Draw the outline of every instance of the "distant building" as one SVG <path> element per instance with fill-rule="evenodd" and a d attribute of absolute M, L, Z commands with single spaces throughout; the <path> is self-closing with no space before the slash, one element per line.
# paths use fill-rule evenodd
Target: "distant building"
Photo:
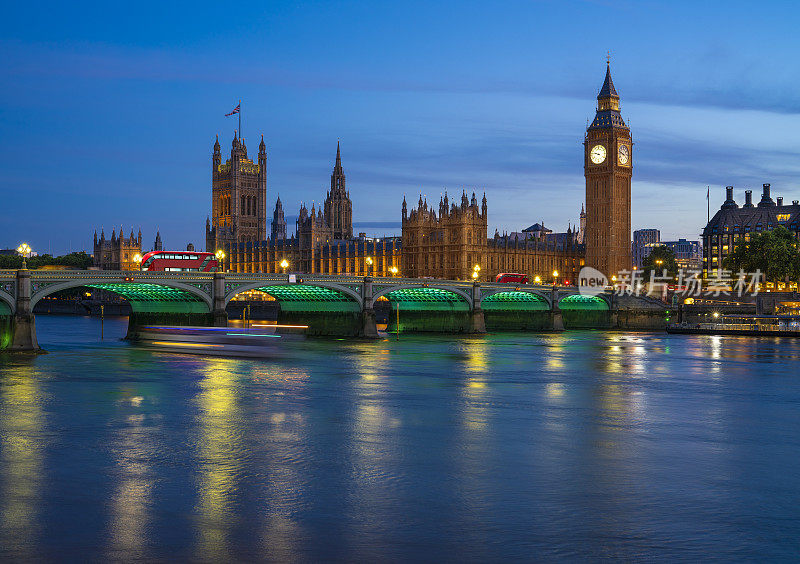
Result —
<path fill-rule="evenodd" d="M 95 230 L 94 237 L 94 266 L 104 270 L 139 270 L 139 263 L 133 259 L 137 254 L 141 256 L 141 244 L 142 240 L 141 229 L 136 237 L 131 229 L 130 237 L 125 236 L 121 227 L 119 237 L 114 230 L 110 239 L 106 239 L 103 229 L 99 238 Z"/>
<path fill-rule="evenodd" d="M 669 247 L 674 253 L 678 267 L 687 270 L 702 270 L 702 247 L 699 241 L 691 241 L 684 239 L 680 239 L 676 241 L 663 241 L 658 244 Z"/>
<path fill-rule="evenodd" d="M 769 231 L 781 225 L 790 230 L 796 237 L 800 235 L 800 202 L 795 200 L 789 205 L 784 205 L 782 197 L 778 197 L 777 202 L 770 197 L 770 184 L 763 184 L 761 201 L 755 206 L 752 202 L 752 190 L 745 190 L 745 204 L 740 207 L 733 199 L 733 186 L 726 187 L 726 200 L 708 223 L 702 232 L 703 272 L 704 276 L 715 276 L 718 270 L 724 268 L 724 259 L 732 253 L 739 242 L 750 240 L 751 234 Z"/>
<path fill-rule="evenodd" d="M 162 241 L 160 235 L 160 231 L 157 231 L 157 233 L 152 250 L 155 251 L 161 251 L 163 250 L 163 246 Z"/>
<path fill-rule="evenodd" d="M 660 231 L 657 229 L 641 229 L 633 232 L 632 255 L 633 265 L 641 269 L 643 261 L 649 255 L 653 245 L 660 242 Z"/>
<path fill-rule="evenodd" d="M 186 251 L 193 252 L 195 251 L 195 245 L 194 247 L 193 243 L 188 243 L 186 247 Z"/>

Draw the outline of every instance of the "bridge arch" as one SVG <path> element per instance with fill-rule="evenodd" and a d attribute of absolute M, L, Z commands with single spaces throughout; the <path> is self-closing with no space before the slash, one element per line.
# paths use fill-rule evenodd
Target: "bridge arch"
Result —
<path fill-rule="evenodd" d="M 245 292 L 257 290 L 271 295 L 283 306 L 285 302 L 319 303 L 328 298 L 332 301 L 338 301 L 341 299 L 335 295 L 346 298 L 356 304 L 359 310 L 362 302 L 361 294 L 349 287 L 337 284 L 318 281 L 297 284 L 286 281 L 262 281 L 240 285 L 225 294 L 225 305 L 237 295 Z M 321 289 L 316 297 L 314 288 Z M 265 289 L 270 287 L 274 293 Z M 333 294 L 324 291 L 326 290 L 334 292 Z"/>
<path fill-rule="evenodd" d="M 487 300 L 496 301 L 496 303 L 511 302 L 532 302 L 540 300 L 547 304 L 548 310 L 551 306 L 550 292 L 545 292 L 538 290 L 515 287 L 511 289 L 500 289 L 484 290 L 481 301 L 481 308 Z M 529 298 L 526 296 L 535 296 L 535 298 Z M 521 296 L 520 294 L 526 294 Z"/>
<path fill-rule="evenodd" d="M 15 312 L 16 306 L 14 297 L 2 290 L 0 290 L 0 316 L 7 315 L 11 315 Z"/>
<path fill-rule="evenodd" d="M 473 302 L 471 295 L 466 291 L 457 287 L 445 286 L 435 286 L 415 284 L 399 284 L 383 288 L 379 291 L 374 293 L 371 306 L 374 307 L 375 302 L 381 297 L 385 297 L 391 302 L 403 301 L 405 299 L 412 302 L 414 297 L 419 298 L 420 303 L 424 303 L 439 302 L 443 303 L 447 301 L 445 292 L 450 295 L 454 295 L 460 299 L 467 305 L 467 309 L 471 309 Z M 430 298 L 425 300 L 426 295 Z"/>
<path fill-rule="evenodd" d="M 577 293 L 564 296 L 559 299 L 559 306 L 561 309 L 582 310 L 606 311 L 610 310 L 610 304 L 607 298 L 603 295 L 593 296 L 583 295 Z"/>
<path fill-rule="evenodd" d="M 278 302 L 279 308 L 277 322 L 282 325 L 306 326 L 305 334 L 321 336 L 360 336 L 364 334 L 364 326 L 362 318 L 361 296 L 356 290 L 339 284 L 319 281 L 298 284 L 272 280 L 244 284 L 230 291 L 226 297 L 226 303 L 236 295 L 250 291 L 258 291 L 271 296 Z"/>
<path fill-rule="evenodd" d="M 211 313 L 213 305 L 211 297 L 200 289 L 191 285 L 175 281 L 143 282 L 127 282 L 122 279 L 97 278 L 97 279 L 86 278 L 51 284 L 37 291 L 32 292 L 31 301 L 31 311 L 42 298 L 66 289 L 82 287 L 87 287 L 105 290 L 121 296 L 129 302 L 133 311 L 140 312 L 153 310 L 161 312 L 202 313 Z M 171 304 L 162 307 L 157 304 Z"/>
<path fill-rule="evenodd" d="M 373 303 L 383 297 L 391 303 L 387 318 L 387 331 L 392 332 L 396 331 L 466 333 L 473 331 L 471 297 L 461 289 L 450 287 L 436 287 L 416 285 L 399 285 L 383 289 L 374 296 Z"/>
<path fill-rule="evenodd" d="M 591 296 L 576 294 L 570 294 L 560 299 L 559 306 L 562 316 L 564 327 L 568 329 L 587 328 L 609 328 L 611 321 L 610 302 L 603 296 Z"/>
<path fill-rule="evenodd" d="M 539 292 L 510 289 L 492 292 L 483 298 L 481 304 L 484 316 L 487 331 L 528 331 L 547 330 L 552 328 L 550 300 Z"/>

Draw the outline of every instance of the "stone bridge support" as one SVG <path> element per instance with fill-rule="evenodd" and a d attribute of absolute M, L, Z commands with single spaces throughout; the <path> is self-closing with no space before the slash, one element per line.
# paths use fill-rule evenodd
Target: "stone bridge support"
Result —
<path fill-rule="evenodd" d="M 469 332 L 481 334 L 486 332 L 485 317 L 481 305 L 481 287 L 479 283 L 475 282 L 472 289 L 472 301 L 470 313 L 470 321 Z"/>
<path fill-rule="evenodd" d="M 361 326 L 359 336 L 369 338 L 379 338 L 377 328 L 375 314 L 373 306 L 373 281 L 371 277 L 365 277 L 362 287 L 361 298 Z"/>
<path fill-rule="evenodd" d="M 227 327 L 228 321 L 228 317 L 226 309 L 225 296 L 225 272 L 215 272 L 214 275 L 212 289 L 212 322 L 214 327 Z"/>
<path fill-rule="evenodd" d="M 564 331 L 565 327 L 564 328 L 563 318 L 559 303 L 559 296 L 557 287 L 553 285 L 551 292 L 551 329 L 554 331 Z"/>
<path fill-rule="evenodd" d="M 40 350 L 36 336 L 35 321 L 31 306 L 31 282 L 30 271 L 26 268 L 17 271 L 16 279 L 17 285 L 16 310 L 13 321 L 12 330 L 12 339 L 10 350 L 15 351 L 36 351 Z"/>

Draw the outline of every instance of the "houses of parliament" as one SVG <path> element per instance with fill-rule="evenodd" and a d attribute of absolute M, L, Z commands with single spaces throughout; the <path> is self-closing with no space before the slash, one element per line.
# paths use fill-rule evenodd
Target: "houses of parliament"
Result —
<path fill-rule="evenodd" d="M 632 160 L 631 132 L 620 115 L 620 101 L 608 68 L 599 94 L 595 118 L 587 129 L 584 141 L 584 172 L 586 184 L 586 209 L 581 211 L 578 223 L 563 233 L 554 233 L 539 222 L 518 232 L 488 235 L 488 201 L 484 193 L 479 205 L 476 195 L 462 190 L 459 200 L 443 193 L 437 206 L 421 198 L 410 211 L 404 197 L 402 204 L 402 237 L 371 238 L 353 233 L 353 210 L 338 142 L 330 184 L 322 207 L 300 205 L 295 233 L 289 238 L 281 198 L 276 199 L 269 237 L 266 232 L 267 166 L 266 147 L 262 136 L 256 160 L 249 159 L 245 140 L 234 136 L 230 156 L 223 164 L 218 140 L 214 143 L 212 158 L 212 212 L 206 223 L 206 251 L 224 251 L 223 268 L 230 271 L 277 273 L 285 271 L 306 273 L 471 279 L 479 265 L 479 280 L 493 280 L 499 272 L 526 273 L 532 282 L 538 277 L 542 282 L 557 281 L 575 281 L 584 264 L 597 268 L 608 275 L 631 268 L 630 219 Z M 285 269 L 280 265 L 285 260 L 290 265 Z"/>

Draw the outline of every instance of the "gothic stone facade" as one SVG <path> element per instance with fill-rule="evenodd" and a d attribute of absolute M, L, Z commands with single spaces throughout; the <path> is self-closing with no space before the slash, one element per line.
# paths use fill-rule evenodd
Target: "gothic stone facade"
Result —
<path fill-rule="evenodd" d="M 399 238 L 370 239 L 362 235 L 357 238 L 353 238 L 352 215 L 352 204 L 346 186 L 346 179 L 342 168 L 340 147 L 337 142 L 337 151 L 330 184 L 323 207 L 318 209 L 313 205 L 310 213 L 305 205 L 301 205 L 296 226 L 296 236 L 287 239 L 283 207 L 279 197 L 276 202 L 270 239 L 255 240 L 239 237 L 235 224 L 229 237 L 215 242 L 226 255 L 222 268 L 235 272 L 252 272 L 279 273 L 284 271 L 280 264 L 284 259 L 289 263 L 288 272 L 331 274 L 392 276 L 391 268 L 400 269 L 400 259 L 401 247 Z"/>
<path fill-rule="evenodd" d="M 542 281 L 551 281 L 553 271 L 558 271 L 558 281 L 575 280 L 584 262 L 584 247 L 577 243 L 577 233 L 572 234 L 569 241 L 548 240 L 543 237 L 501 237 L 496 233 L 493 239 L 487 239 L 487 202 L 484 194 L 480 209 L 474 193 L 471 199 L 463 191 L 460 205 L 451 204 L 447 195 L 440 199 L 438 216 L 421 196 L 416 209 L 408 211 L 405 199 L 402 208 L 402 275 L 409 277 L 431 277 L 449 279 L 471 280 L 475 265 L 480 265 L 479 280 L 493 281 L 498 273 L 510 272 L 527 274 L 532 283 L 538 275 Z"/>
<path fill-rule="evenodd" d="M 142 240 L 141 229 L 135 237 L 132 230 L 130 236 L 126 238 L 121 227 L 119 236 L 113 231 L 110 239 L 106 239 L 103 229 L 99 238 L 95 230 L 93 250 L 94 266 L 104 270 L 139 270 L 139 263 L 134 260 L 135 255 L 141 255 L 141 244 Z"/>
<path fill-rule="evenodd" d="M 213 252 L 224 247 L 248 241 L 260 241 L 266 239 L 266 150 L 263 135 L 260 143 L 257 163 L 249 159 L 244 141 L 234 136 L 230 158 L 223 164 L 221 160 L 220 145 L 217 138 L 213 147 L 212 162 L 212 213 L 206 224 L 206 251 Z"/>

